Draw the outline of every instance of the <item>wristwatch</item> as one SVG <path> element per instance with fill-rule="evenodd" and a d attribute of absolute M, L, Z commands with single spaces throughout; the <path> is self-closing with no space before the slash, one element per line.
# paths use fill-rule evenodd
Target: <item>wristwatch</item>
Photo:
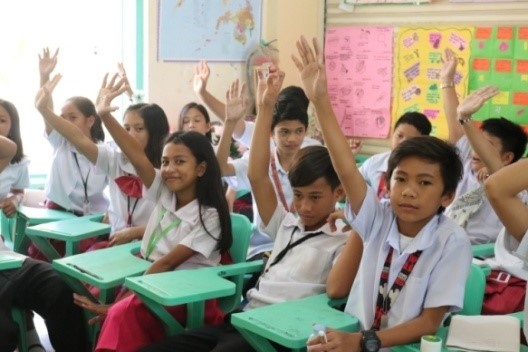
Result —
<path fill-rule="evenodd" d="M 381 346 L 381 342 L 378 336 L 377 335 L 375 330 L 363 330 L 365 331 L 361 331 L 362 335 L 362 340 L 361 344 L 362 350 L 364 352 L 376 352 L 380 350 Z"/>

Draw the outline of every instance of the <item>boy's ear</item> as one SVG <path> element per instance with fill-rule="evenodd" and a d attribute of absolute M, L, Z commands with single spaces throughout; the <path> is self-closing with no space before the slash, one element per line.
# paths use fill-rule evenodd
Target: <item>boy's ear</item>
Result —
<path fill-rule="evenodd" d="M 501 154 L 502 164 L 505 166 L 511 164 L 514 158 L 514 153 L 510 151 L 509 151 Z"/>
<path fill-rule="evenodd" d="M 198 177 L 202 177 L 205 173 L 207 167 L 207 163 L 204 161 L 202 161 L 197 167 L 197 171 Z"/>
<path fill-rule="evenodd" d="M 343 186 L 340 184 L 335 188 L 333 192 L 337 202 L 339 200 L 342 199 L 344 197 L 345 193 Z"/>
<path fill-rule="evenodd" d="M 455 197 L 455 193 L 454 191 L 447 194 L 442 195 L 441 200 L 441 206 L 445 208 L 451 204 Z"/>

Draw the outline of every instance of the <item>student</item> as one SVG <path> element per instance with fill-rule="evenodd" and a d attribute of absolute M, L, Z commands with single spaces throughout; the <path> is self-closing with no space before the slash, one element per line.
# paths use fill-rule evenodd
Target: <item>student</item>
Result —
<path fill-rule="evenodd" d="M 389 151 L 371 156 L 362 164 L 359 170 L 364 177 L 366 182 L 376 191 L 379 199 L 388 198 L 385 182 L 385 176 L 387 169 L 387 165 L 390 154 L 400 143 L 410 138 L 425 135 L 429 135 L 431 131 L 431 124 L 426 116 L 419 112 L 406 112 L 399 118 L 395 124 L 393 133 L 391 139 L 391 151 Z"/>
<path fill-rule="evenodd" d="M 12 217 L 21 203 L 24 195 L 24 188 L 29 187 L 29 175 L 28 170 L 29 160 L 24 155 L 21 135 L 20 130 L 20 121 L 18 112 L 14 104 L 8 101 L 0 99 L 0 136 L 8 138 L 16 144 L 17 148 L 17 152 L 8 165 L 3 170 L 0 175 L 0 208 L 7 217 Z"/>
<path fill-rule="evenodd" d="M 20 268 L 3 270 L 0 271 L 0 351 L 14 351 L 18 343 L 19 326 L 12 320 L 11 312 L 13 307 L 25 310 L 35 311 L 44 318 L 52 346 L 57 352 L 82 351 L 89 351 L 82 310 L 73 304 L 71 297 L 72 293 L 67 286 L 49 264 L 36 261 L 19 254 L 15 253 L 6 247 L 0 235 L 0 254 L 25 260 Z M 10 164 L 12 158 L 17 156 L 17 143 L 0 135 L 0 176 Z M 43 350 L 31 320 L 28 324 L 30 330 L 26 333 L 30 350 Z"/>
<path fill-rule="evenodd" d="M 464 169 L 463 178 L 457 189 L 455 200 L 446 211 L 446 215 L 453 219 L 466 230 L 472 244 L 495 242 L 502 226 L 497 216 L 485 196 L 482 181 L 494 171 L 487 169 L 481 159 L 486 157 L 474 151 L 471 141 L 465 134 L 465 128 L 466 116 L 457 115 L 458 98 L 455 89 L 456 66 L 458 61 L 455 55 L 451 50 L 447 49 L 445 53 L 444 63 L 441 71 L 442 95 L 449 133 L 449 142 L 456 144 Z M 513 163 L 521 158 L 526 148 L 527 138 L 525 133 L 520 126 L 504 118 L 490 118 L 483 121 L 480 127 L 483 136 L 495 147 L 499 154 L 499 167 Z"/>
<path fill-rule="evenodd" d="M 180 112 L 178 131 L 195 131 L 200 133 L 206 136 L 208 140 L 212 143 L 212 138 L 211 123 L 209 114 L 206 108 L 202 105 L 195 102 L 192 102 L 185 105 Z"/>
<path fill-rule="evenodd" d="M 257 286 L 248 292 L 248 303 L 244 309 L 248 310 L 275 303 L 316 294 L 324 292 L 326 276 L 343 247 L 348 235 L 338 230 L 333 232 L 325 219 L 333 212 L 335 203 L 343 195 L 343 190 L 333 169 L 328 151 L 323 146 L 312 146 L 301 149 L 296 155 L 288 175 L 295 194 L 293 202 L 299 213 L 299 217 L 285 208 L 278 200 L 275 194 L 272 181 L 268 173 L 270 153 L 268 147 L 268 132 L 271 128 L 273 110 L 282 83 L 283 75 L 272 68 L 267 80 L 260 75 L 258 80 L 266 82 L 264 87 L 259 87 L 258 113 L 255 127 L 257 132 L 252 140 L 249 164 L 249 174 L 259 212 L 262 218 L 261 229 L 274 239 L 273 251 L 264 271 L 261 275 Z M 145 348 L 141 351 L 176 351 L 203 352 L 207 351 L 224 352 L 236 351 L 241 352 L 253 350 L 249 344 L 230 323 L 226 322 L 220 325 L 197 329 L 173 336 L 163 342 Z M 230 97 L 227 102 L 226 125 L 234 126 L 244 114 L 230 115 Z M 230 135 L 224 134 L 220 143 L 229 143 Z M 236 94 L 234 88 L 229 95 Z M 287 249 L 289 244 L 295 245 Z M 280 351 L 282 346 L 276 346 Z"/>
<path fill-rule="evenodd" d="M 511 165 L 506 166 L 489 177 L 485 182 L 486 193 L 494 209 L 504 226 L 500 236 L 501 238 L 502 249 L 510 255 L 512 260 L 509 264 L 526 273 L 526 265 L 528 265 L 528 228 L 528 209 L 526 205 L 526 189 L 528 189 L 528 160 L 525 159 Z M 528 322 L 528 299 L 525 298 L 524 309 L 525 314 L 524 318 L 524 322 Z M 528 337 L 528 324 L 524 323 L 524 338 Z M 519 193 L 524 193 L 524 200 L 519 197 Z"/>
<path fill-rule="evenodd" d="M 487 285 L 482 310 L 482 314 L 507 314 L 522 310 L 524 306 L 525 288 L 525 283 L 528 278 L 528 272 L 523 265 L 523 261 L 511 253 L 512 243 L 503 227 L 498 236 L 494 248 L 494 257 L 485 259 L 486 263 L 492 268 L 491 274 L 487 277 Z M 472 120 L 472 115 L 480 109 L 484 103 L 499 93 L 498 89 L 492 86 L 487 86 L 477 90 L 463 100 L 457 108 L 457 112 L 466 135 L 475 153 L 482 156 L 482 163 L 491 175 L 508 165 L 498 147 L 490 142 Z M 519 190 L 519 197 L 526 203 L 528 199 L 527 192 Z M 497 212 L 501 220 L 501 214 Z M 486 198 L 484 193 L 481 197 Z M 493 202 L 490 198 L 491 206 Z"/>
<path fill-rule="evenodd" d="M 94 213 L 107 211 L 109 202 L 103 193 L 108 184 L 108 179 L 106 175 L 97 173 L 93 164 L 44 119 L 46 137 L 53 149 L 53 158 L 45 187 L 47 208 L 68 211 L 78 216 Z M 100 120 L 97 115 L 94 104 L 86 97 L 75 96 L 68 99 L 62 107 L 60 116 L 77 126 L 87 138 L 99 145 L 104 145 L 104 133 Z M 48 81 L 51 73 L 55 68 L 57 61 L 58 49 L 52 57 L 47 47 L 39 57 L 39 64 L 41 87 Z M 30 256 L 37 259 L 48 260 L 32 243 L 28 250 Z M 80 243 L 80 251 L 83 252 L 96 242 L 96 238 L 84 240 Z M 47 107 L 41 106 L 37 108 L 42 115 L 53 110 L 53 103 L 50 97 Z M 54 246 L 60 254 L 64 254 L 64 242 L 52 240 Z"/>
<path fill-rule="evenodd" d="M 368 187 L 363 177 L 357 168 L 347 142 L 335 117 L 328 95 L 323 54 L 314 38 L 315 55 L 305 38 L 301 37 L 297 44 L 300 58 L 292 57 L 302 77 L 304 89 L 314 105 L 336 171 L 344 187 L 347 197 L 345 212 L 347 220 L 363 240 L 365 246 L 359 272 L 352 287 L 345 311 L 359 319 L 362 331 L 357 333 L 334 331 L 327 332 L 327 343 L 315 339 L 309 342 L 310 351 L 376 351 L 381 348 L 418 341 L 421 336 L 435 333 L 447 313 L 462 308 L 465 284 L 471 263 L 471 253 L 469 241 L 463 230 L 441 213 L 452 200 L 461 174 L 461 163 L 454 148 L 437 138 L 425 136 L 408 139 L 393 150 L 389 159 L 386 179 L 391 202 L 379 202 L 374 190 Z"/>
<path fill-rule="evenodd" d="M 102 120 L 118 145 L 134 167 L 144 184 L 144 196 L 156 202 L 142 240 L 141 255 L 152 263 L 146 274 L 219 265 L 221 254 L 229 249 L 232 241 L 230 215 L 223 192 L 219 167 L 211 145 L 205 136 L 195 131 L 171 133 L 167 138 L 163 148 L 160 170 L 156 170 L 143 151 L 143 147 L 110 115 L 116 108 L 110 106 L 110 98 L 99 99 L 98 110 Z M 102 327 L 96 351 L 134 351 L 145 345 L 159 341 L 164 337 L 164 330 L 161 324 L 135 295 L 129 295 L 109 307 L 92 304 L 87 298 L 75 295 L 76 303 L 96 313 L 107 316 Z M 215 300 L 206 302 L 205 313 L 205 324 L 219 323 L 224 318 Z M 186 306 L 178 306 L 170 309 L 174 316 L 181 322 L 185 322 Z M 52 89 L 51 85 L 56 84 L 55 79 L 45 88 Z M 107 90 L 118 89 L 110 85 Z"/>
<path fill-rule="evenodd" d="M 45 120 L 50 126 L 64 137 L 95 166 L 94 174 L 104 173 L 113 181 L 109 183 L 110 205 L 108 211 L 110 223 L 112 227 L 109 242 L 103 241 L 97 244 L 97 247 L 127 243 L 142 238 L 147 223 L 155 203 L 146 199 L 142 199 L 142 184 L 133 166 L 125 156 L 119 151 L 102 144 L 98 144 L 84 134 L 78 126 L 73 123 L 54 114 L 48 107 L 48 103 L 45 99 L 46 95 L 42 94 L 41 99 L 38 103 L 38 108 Z M 169 130 L 167 118 L 162 108 L 155 104 L 140 103 L 128 107 L 124 114 L 123 125 L 126 131 L 140 143 L 151 164 L 156 168 L 160 168 L 162 145 L 160 141 L 164 139 Z M 107 85 L 107 76 L 105 76 L 102 88 L 99 93 L 98 99 L 107 99 L 112 100 L 122 92 L 121 88 L 128 89 L 123 85 L 117 85 L 115 75 Z M 107 87 L 113 87 L 112 91 Z"/>

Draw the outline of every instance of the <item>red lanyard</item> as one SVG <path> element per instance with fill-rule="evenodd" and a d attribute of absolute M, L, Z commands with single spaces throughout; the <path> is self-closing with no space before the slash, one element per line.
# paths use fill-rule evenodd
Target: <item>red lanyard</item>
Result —
<path fill-rule="evenodd" d="M 377 300 L 376 304 L 374 320 L 371 329 L 379 330 L 382 324 L 381 325 L 382 318 L 386 316 L 391 307 L 393 302 L 396 300 L 405 284 L 407 279 L 410 275 L 422 252 L 423 251 L 417 251 L 409 255 L 401 270 L 389 291 L 388 288 L 388 281 L 393 251 L 393 247 L 390 248 L 386 258 L 383 269 L 380 275 L 380 280 Z"/>
<path fill-rule="evenodd" d="M 270 159 L 270 163 L 272 171 L 272 178 L 280 201 L 284 207 L 287 211 L 294 212 L 294 207 L 293 202 L 289 207 L 287 204 L 283 190 L 279 178 L 275 160 L 275 156 L 272 154 Z"/>
<path fill-rule="evenodd" d="M 387 190 L 385 180 L 386 172 L 382 172 L 379 182 L 377 192 L 377 196 L 379 200 L 383 199 L 387 197 Z"/>

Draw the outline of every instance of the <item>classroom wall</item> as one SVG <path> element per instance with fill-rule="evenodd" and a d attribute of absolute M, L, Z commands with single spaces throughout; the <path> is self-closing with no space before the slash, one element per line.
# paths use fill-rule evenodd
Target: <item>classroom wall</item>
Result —
<path fill-rule="evenodd" d="M 145 2 L 145 25 L 147 33 L 146 37 L 145 97 L 146 101 L 158 104 L 164 108 L 168 116 L 172 128 L 176 129 L 179 112 L 182 106 L 191 101 L 198 101 L 192 89 L 192 82 L 193 72 L 196 62 L 160 62 L 157 58 L 158 8 L 158 1 L 150 0 Z M 324 30 L 324 0 L 263 0 L 262 38 L 267 41 L 277 39 L 281 69 L 286 72 L 285 85 L 300 85 L 297 71 L 290 58 L 295 49 L 295 41 L 302 33 L 308 37 L 317 37 L 322 41 Z M 225 92 L 232 80 L 244 77 L 244 63 L 238 62 L 210 62 L 211 73 L 208 86 L 210 91 L 221 100 L 225 99 Z"/>
<path fill-rule="evenodd" d="M 441 24 L 446 25 L 489 25 L 493 26 L 504 25 L 526 25 L 528 17 L 528 0 L 514 2 L 476 3 L 453 3 L 448 0 L 432 0 L 430 4 L 417 5 L 413 4 L 392 4 L 355 6 L 351 12 L 340 8 L 340 0 L 326 0 L 326 28 L 345 26 L 380 25 L 390 25 L 395 27 L 418 24 L 431 25 Z M 365 139 L 361 153 L 372 154 L 388 150 L 390 143 L 389 139 Z"/>

